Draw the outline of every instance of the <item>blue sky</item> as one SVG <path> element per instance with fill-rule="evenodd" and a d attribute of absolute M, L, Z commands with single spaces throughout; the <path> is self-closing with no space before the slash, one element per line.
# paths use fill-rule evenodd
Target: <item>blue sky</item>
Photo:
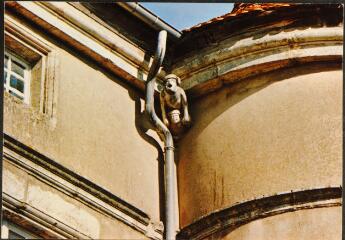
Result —
<path fill-rule="evenodd" d="M 200 23 L 229 12 L 233 9 L 233 3 L 170 3 L 148 2 L 140 2 L 140 4 L 146 8 L 177 29 L 182 30 L 191 27 Z"/>

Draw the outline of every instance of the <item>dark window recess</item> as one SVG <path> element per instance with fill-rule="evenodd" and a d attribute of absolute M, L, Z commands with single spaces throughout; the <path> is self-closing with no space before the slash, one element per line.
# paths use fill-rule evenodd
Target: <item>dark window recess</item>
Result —
<path fill-rule="evenodd" d="M 26 238 L 21 235 L 11 230 L 9 230 L 9 236 L 8 234 L 9 239 L 24 239 Z"/>

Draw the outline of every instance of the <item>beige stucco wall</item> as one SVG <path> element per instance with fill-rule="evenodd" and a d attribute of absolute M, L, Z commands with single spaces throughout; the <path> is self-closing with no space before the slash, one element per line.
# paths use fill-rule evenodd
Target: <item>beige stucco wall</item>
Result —
<path fill-rule="evenodd" d="M 61 192 L 60 192 L 24 171 L 5 161 L 4 160 L 3 181 L 3 191 L 18 200 L 24 202 L 30 206 L 41 211 L 46 214 L 53 217 L 59 221 L 59 224 L 63 223 L 93 239 L 112 239 L 116 238 L 127 239 L 147 239 L 147 237 L 119 221 L 108 217 L 92 209 L 87 207 L 80 202 Z"/>
<path fill-rule="evenodd" d="M 55 70 L 55 81 L 57 88 L 54 93 L 57 97 L 55 108 L 57 113 L 53 118 L 49 116 L 40 114 L 29 106 L 23 104 L 6 93 L 4 103 L 4 132 L 57 162 L 104 188 L 148 214 L 155 222 L 159 221 L 159 196 L 157 148 L 140 136 L 136 123 L 140 122 L 142 107 L 138 94 L 130 88 L 122 84 L 120 79 L 108 74 L 103 70 L 70 49 L 31 28 L 35 32 L 50 42 L 54 49 L 58 66 Z"/>
<path fill-rule="evenodd" d="M 282 70 L 244 81 L 198 99 L 191 103 L 192 107 L 193 126 L 179 145 L 178 183 L 179 187 L 180 221 L 182 227 L 186 226 L 199 218 L 216 210 L 228 207 L 240 202 L 285 191 L 324 187 L 331 185 L 340 186 L 342 178 L 342 138 L 342 72 L 338 70 L 326 70 L 321 65 L 312 67 L 303 66 L 299 68 Z"/>
<path fill-rule="evenodd" d="M 304 210 L 295 212 L 287 213 L 259 220 L 254 221 L 241 227 L 230 233 L 223 232 L 209 238 L 210 239 L 242 240 L 269 240 L 282 239 L 286 240 L 307 239 L 324 240 L 322 239 L 336 240 L 341 239 L 342 229 L 341 230 L 342 222 L 342 211 L 341 207 L 334 207 L 330 208 L 324 208 Z"/>

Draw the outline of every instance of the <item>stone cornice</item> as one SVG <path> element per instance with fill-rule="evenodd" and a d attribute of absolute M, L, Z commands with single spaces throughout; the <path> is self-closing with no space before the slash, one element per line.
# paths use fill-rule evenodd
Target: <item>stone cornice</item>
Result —
<path fill-rule="evenodd" d="M 240 14 L 228 14 L 208 23 L 184 33 L 178 44 L 174 48 L 174 58 L 171 68 L 175 74 L 181 77 L 183 87 L 191 97 L 198 97 L 218 89 L 227 84 L 260 74 L 283 68 L 315 62 L 328 64 L 334 62 L 341 63 L 343 51 L 343 6 L 339 4 L 293 4 L 285 7 L 274 7 L 270 10 L 255 10 Z"/>
<path fill-rule="evenodd" d="M 222 230 L 234 230 L 242 225 L 258 219 L 285 213 L 306 209 L 340 206 L 342 205 L 341 199 L 342 193 L 342 187 L 328 187 L 322 188 L 282 193 L 272 196 L 252 200 L 237 204 L 228 208 L 214 212 L 197 220 L 193 223 L 182 229 L 177 236 L 177 239 L 202 239 Z"/>
<path fill-rule="evenodd" d="M 70 238 L 85 239 L 91 239 L 91 237 L 82 233 L 75 229 L 54 218 L 47 213 L 43 213 L 39 210 L 29 204 L 20 201 L 12 197 L 8 193 L 3 192 L 2 199 L 3 197 L 4 212 L 5 218 L 18 224 L 34 233 L 46 238 L 62 238 L 64 237 L 70 239 Z M 20 215 L 17 214 L 20 213 Z"/>
<path fill-rule="evenodd" d="M 175 64 L 172 71 L 182 79 L 182 85 L 192 97 L 197 97 L 216 90 L 226 84 L 235 82 L 239 80 L 282 68 L 313 62 L 341 62 L 343 51 L 343 28 L 339 26 L 338 27 L 297 29 L 275 33 L 270 33 L 260 36 L 239 36 L 225 40 L 215 47 L 202 50 L 197 54 L 183 60 Z"/>
<path fill-rule="evenodd" d="M 175 47 L 175 51 L 174 58 L 175 62 L 197 53 L 206 48 L 214 46 L 225 39 L 234 38 L 245 35 L 250 36 L 257 37 L 257 33 L 262 34 L 266 33 L 275 34 L 276 32 L 293 30 L 298 28 L 302 29 L 328 27 L 332 27 L 341 25 L 343 21 L 343 4 L 286 4 L 290 6 L 279 7 L 272 3 L 270 8 L 263 10 L 256 9 L 240 14 L 232 14 L 230 13 L 212 20 L 208 23 L 196 28 L 194 28 L 190 31 L 185 31 L 179 42 Z"/>
<path fill-rule="evenodd" d="M 75 7 L 71 4 L 62 2 L 38 2 L 14 1 L 12 2 L 6 2 L 6 9 L 13 11 L 25 18 L 25 20 L 34 24 L 45 31 L 76 50 L 89 57 L 103 67 L 137 88 L 143 90 L 145 86 L 145 81 L 149 67 L 152 62 L 152 58 L 147 56 L 147 54 L 144 50 L 128 41 L 109 26 L 102 25 L 86 14 Z M 165 73 L 161 71 L 159 78 Z"/>
<path fill-rule="evenodd" d="M 98 211 L 103 214 L 121 221 L 152 239 L 162 239 L 162 229 L 151 222 L 150 217 L 144 212 L 116 196 L 107 190 L 99 186 L 49 158 L 41 154 L 16 140 L 8 135 L 4 134 L 4 160 L 9 162 L 20 168 L 44 182 L 50 185 L 69 196 Z"/>
<path fill-rule="evenodd" d="M 339 4 L 320 5 L 316 4 L 306 6 L 297 4 L 291 7 L 265 12 L 252 12 L 233 19 L 227 19 L 184 34 L 174 49 L 173 65 L 169 67 L 175 74 L 181 77 L 183 87 L 191 97 L 197 97 L 216 90 L 226 84 L 259 74 L 298 64 L 310 62 L 319 62 L 342 61 L 343 30 L 341 26 L 342 12 Z M 93 17 L 73 4 L 68 3 L 42 2 L 27 2 L 6 2 L 6 8 L 14 11 L 81 53 L 89 57 L 103 67 L 139 89 L 144 90 L 147 73 L 152 60 L 142 48 L 131 42 L 110 26 L 100 20 L 95 21 Z M 248 21 L 254 17 L 258 23 L 253 27 L 253 21 Z M 159 78 L 166 74 L 162 71 Z"/>

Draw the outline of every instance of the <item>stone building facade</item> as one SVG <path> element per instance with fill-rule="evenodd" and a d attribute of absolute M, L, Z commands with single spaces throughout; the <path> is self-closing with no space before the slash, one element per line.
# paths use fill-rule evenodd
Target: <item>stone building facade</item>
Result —
<path fill-rule="evenodd" d="M 152 62 L 159 30 L 168 30 L 167 51 L 156 89 L 157 97 L 161 87 L 160 83 L 166 74 L 173 73 L 181 78 L 181 85 L 187 94 L 193 124 L 186 134 L 176 141 L 176 239 L 337 239 L 341 238 L 342 140 L 342 96 L 343 6 L 339 4 L 237 4 L 232 12 L 196 26 L 181 33 L 137 4 L 135 11 L 123 3 L 34 2 L 5 2 L 4 114 L 2 238 L 160 239 L 164 239 L 164 144 L 144 114 L 145 94 L 145 81 Z M 146 14 L 138 15 L 139 10 Z"/>

